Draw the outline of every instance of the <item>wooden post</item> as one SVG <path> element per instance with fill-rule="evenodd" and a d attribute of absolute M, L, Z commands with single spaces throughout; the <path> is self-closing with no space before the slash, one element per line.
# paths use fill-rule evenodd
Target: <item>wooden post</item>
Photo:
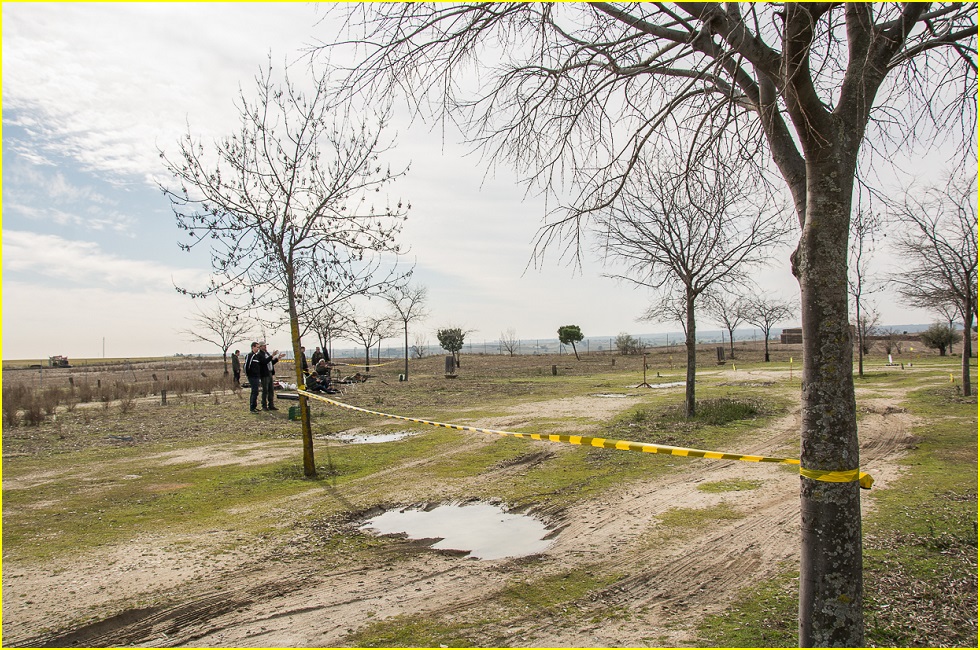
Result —
<path fill-rule="evenodd" d="M 162 388 L 161 393 L 161 405 L 166 405 L 167 403 L 167 390 Z"/>
<path fill-rule="evenodd" d="M 557 371 L 557 365 L 552 365 L 552 374 L 553 376 L 557 376 L 558 372 Z"/>

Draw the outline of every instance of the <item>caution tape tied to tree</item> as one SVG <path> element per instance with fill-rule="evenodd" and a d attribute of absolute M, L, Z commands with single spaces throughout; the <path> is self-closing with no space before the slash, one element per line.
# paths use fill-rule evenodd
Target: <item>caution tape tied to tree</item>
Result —
<path fill-rule="evenodd" d="M 749 462 L 783 464 L 800 466 L 800 459 L 741 454 L 697 449 L 588 436 L 552 434 L 519 433 L 437 422 L 433 421 L 385 413 L 351 405 L 305 391 L 300 389 L 300 394 L 338 407 L 387 418 L 456 430 L 511 437 L 566 443 L 570 444 L 628 451 L 720 460 L 731 460 Z M 800 467 L 800 475 L 809 479 L 827 482 L 858 482 L 861 488 L 870 489 L 874 481 L 873 477 L 859 469 L 843 471 L 828 471 L 807 469 Z"/>

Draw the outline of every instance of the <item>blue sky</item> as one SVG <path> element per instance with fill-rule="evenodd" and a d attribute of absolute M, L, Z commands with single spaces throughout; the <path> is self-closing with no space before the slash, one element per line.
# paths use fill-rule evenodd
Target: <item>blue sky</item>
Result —
<path fill-rule="evenodd" d="M 327 32 L 316 7 L 306 3 L 186 4 L 63 4 L 3 3 L 3 357 L 9 359 L 53 356 L 95 357 L 111 357 L 213 352 L 206 344 L 192 343 L 182 334 L 196 305 L 172 287 L 202 281 L 209 270 L 206 255 L 181 253 L 173 214 L 154 183 L 163 173 L 157 151 L 171 150 L 188 125 L 206 141 L 231 130 L 237 125 L 233 101 L 240 85 L 247 88 L 270 52 L 274 61 L 295 60 L 302 49 Z M 533 237 L 546 211 L 543 199 L 529 198 L 508 169 L 497 169 L 493 176 L 450 135 L 444 146 L 441 135 L 404 121 L 396 125 L 398 145 L 393 162 L 411 163 L 411 172 L 392 191 L 412 201 L 413 209 L 402 238 L 417 265 L 416 280 L 429 287 L 431 317 L 418 327 L 435 343 L 434 329 L 452 324 L 473 330 L 474 341 L 494 340 L 511 327 L 521 339 L 554 338 L 559 325 L 575 323 L 589 336 L 678 330 L 677 325 L 636 322 L 648 303 L 647 294 L 602 276 L 602 265 L 590 258 L 578 273 L 552 258 L 541 270 L 527 269 Z M 758 277 L 762 289 L 795 299 L 799 291 L 788 269 L 788 249 L 777 252 L 772 266 Z M 930 322 L 933 316 L 901 307 L 884 294 L 876 301 L 888 324 Z M 287 348 L 287 334 L 271 335 L 278 347 Z M 718 328 L 705 320 L 702 329 Z"/>

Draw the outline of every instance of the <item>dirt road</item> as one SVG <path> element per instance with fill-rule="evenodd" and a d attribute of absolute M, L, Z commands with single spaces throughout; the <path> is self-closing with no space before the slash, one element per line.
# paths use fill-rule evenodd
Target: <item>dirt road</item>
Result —
<path fill-rule="evenodd" d="M 566 647 L 681 646 L 695 644 L 691 628 L 703 615 L 722 611 L 741 587 L 796 566 L 798 553 L 799 482 L 787 467 L 742 462 L 678 459 L 686 469 L 654 482 L 637 481 L 622 489 L 556 512 L 534 512 L 556 531 L 551 547 L 539 555 L 518 559 L 476 560 L 430 549 L 423 543 L 396 539 L 373 552 L 345 555 L 342 548 L 332 549 L 331 562 L 311 559 L 326 533 L 348 530 L 354 535 L 361 520 L 356 517 L 297 528 L 287 544 L 268 548 L 223 529 L 192 540 L 145 538 L 104 552 L 75 557 L 54 569 L 4 565 L 3 632 L 5 646 L 162 646 L 331 647 L 351 645 L 350 635 L 366 625 L 395 616 L 424 613 L 450 624 L 464 621 L 472 626 L 471 643 L 485 646 Z M 898 397 L 875 399 L 861 423 L 862 464 L 881 487 L 897 477 L 895 461 L 905 450 L 912 418 L 897 408 Z M 577 571 L 616 575 L 616 579 L 562 611 L 502 610 L 508 602 L 494 596 L 523 576 L 562 575 Z M 670 508 L 702 509 L 725 503 L 741 516 L 689 531 L 667 531 L 660 519 Z M 799 429 L 798 415 L 789 415 L 757 434 L 740 452 L 770 455 Z M 737 478 L 761 482 L 759 489 L 711 493 L 696 489 L 697 484 Z M 266 461 L 281 447 L 271 446 L 249 452 Z M 533 452 L 547 452 L 555 443 L 531 442 Z M 873 506 L 873 492 L 863 492 L 865 508 Z M 66 628 L 66 621 L 88 621 Z M 342 489 L 358 490 L 355 482 Z"/>

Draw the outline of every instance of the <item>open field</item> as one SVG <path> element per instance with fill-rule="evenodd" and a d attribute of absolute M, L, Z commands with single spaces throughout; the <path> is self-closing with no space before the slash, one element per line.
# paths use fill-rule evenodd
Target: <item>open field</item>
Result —
<path fill-rule="evenodd" d="M 302 478 L 299 424 L 288 419 L 285 400 L 277 413 L 248 414 L 246 394 L 223 387 L 220 361 L 176 368 L 158 359 L 89 372 L 82 370 L 4 370 L 4 390 L 73 391 L 98 381 L 107 392 L 86 402 L 60 402 L 30 425 L 21 411 L 3 430 L 3 645 L 8 646 L 477 646 L 554 647 L 794 645 L 799 505 L 797 473 L 788 466 L 644 454 L 455 431 L 378 418 L 318 403 L 312 405 L 318 480 Z M 579 434 L 744 453 L 798 457 L 799 359 L 792 346 L 774 346 L 776 363 L 758 363 L 758 349 L 744 348 L 735 364 L 716 365 L 713 346 L 700 356 L 698 395 L 704 417 L 688 422 L 678 415 L 684 387 L 636 388 L 643 379 L 643 357 L 515 357 L 464 355 L 458 379 L 444 378 L 442 356 L 411 361 L 409 382 L 398 382 L 401 361 L 383 366 L 338 398 L 356 406 L 413 417 L 519 432 Z M 959 359 L 922 355 L 904 370 L 872 355 L 857 386 L 863 468 L 877 479 L 873 490 L 864 492 L 868 644 L 976 646 L 977 405 L 955 393 Z M 521 559 L 477 560 L 430 548 L 431 541 L 367 535 L 360 523 L 387 508 L 475 501 L 498 503 L 543 520 L 553 532 L 547 550 Z M 650 354 L 647 380 L 656 386 L 683 380 L 682 353 L 676 349 Z M 345 444 L 333 437 L 341 433 L 379 434 L 408 430 L 418 434 L 393 443 Z M 169 385 L 167 405 L 158 394 Z"/>

